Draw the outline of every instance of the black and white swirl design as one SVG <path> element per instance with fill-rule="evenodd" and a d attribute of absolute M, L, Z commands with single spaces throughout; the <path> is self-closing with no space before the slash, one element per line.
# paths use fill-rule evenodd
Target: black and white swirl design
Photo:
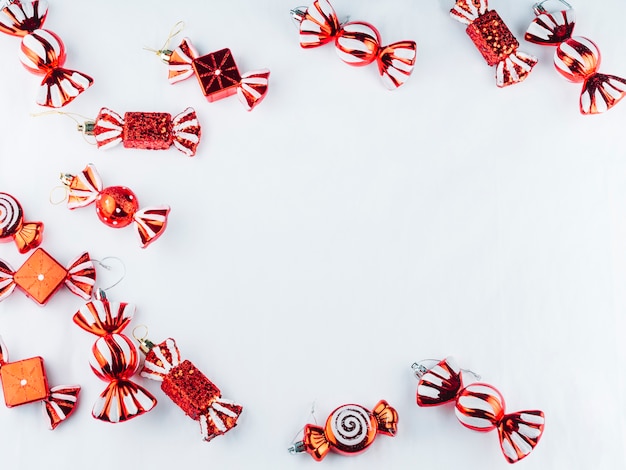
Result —
<path fill-rule="evenodd" d="M 331 417 L 331 429 L 338 445 L 344 447 L 346 451 L 358 451 L 368 444 L 368 435 L 371 427 L 370 414 L 366 409 L 357 405 L 344 405 L 336 410 Z"/>
<path fill-rule="evenodd" d="M 12 235 L 16 232 L 20 225 L 22 218 L 22 210 L 17 200 L 8 194 L 4 193 L 0 193 L 0 237 L 4 237 Z"/>

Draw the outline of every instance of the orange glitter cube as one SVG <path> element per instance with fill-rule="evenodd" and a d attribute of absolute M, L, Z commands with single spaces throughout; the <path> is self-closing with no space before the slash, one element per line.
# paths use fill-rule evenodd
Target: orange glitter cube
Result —
<path fill-rule="evenodd" d="M 45 250 L 38 247 L 29 258 L 24 265 L 20 267 L 14 275 L 14 280 L 17 286 L 21 288 L 27 295 L 41 305 L 44 305 L 63 283 L 67 277 L 68 271 L 49 255 Z"/>
<path fill-rule="evenodd" d="M 43 400 L 48 397 L 49 391 L 47 380 L 45 373 L 43 358 L 38 356 L 31 358 L 15 362 L 2 364 L 0 371 L 0 380 L 2 384 L 5 402 L 7 407 L 11 407 Z"/>

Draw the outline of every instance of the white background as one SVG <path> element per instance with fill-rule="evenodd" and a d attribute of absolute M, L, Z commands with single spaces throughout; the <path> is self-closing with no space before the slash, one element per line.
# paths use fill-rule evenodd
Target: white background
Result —
<path fill-rule="evenodd" d="M 3 64 L 0 81 L 0 189 L 17 197 L 28 219 L 45 221 L 44 248 L 65 266 L 85 249 L 95 258 L 120 257 L 128 268 L 124 281 L 109 291 L 109 298 L 138 305 L 133 325 L 148 324 L 153 342 L 174 336 L 183 354 L 244 409 L 237 428 L 209 443 L 201 442 L 198 423 L 186 417 L 160 390 L 158 383 L 138 378 L 160 401 L 154 411 L 123 424 L 111 425 L 91 418 L 91 405 L 106 385 L 91 372 L 86 359 L 94 339 L 70 320 L 83 301 L 64 288 L 42 309 L 18 290 L 0 305 L 0 330 L 13 360 L 43 355 L 50 384 L 79 383 L 83 388 L 75 415 L 51 433 L 37 404 L 8 409 L 0 406 L 0 448 L 3 469 L 86 468 L 381 469 L 508 469 L 494 433 L 475 433 L 458 424 L 451 407 L 417 408 L 411 362 L 450 355 L 503 392 L 508 410 L 543 409 L 547 427 L 538 448 L 515 468 L 538 469 L 624 469 L 626 351 L 623 345 L 626 302 L 626 153 L 624 149 L 626 102 L 599 116 L 581 116 L 577 108 L 581 85 L 568 83 L 552 67 L 553 48 L 524 43 L 522 34 L 533 17 L 531 0 L 490 2 L 522 43 L 520 49 L 537 56 L 540 61 L 525 83 L 498 90 L 494 76 L 458 23 L 447 15 L 452 2 L 415 0 L 334 0 L 339 17 L 372 22 L 386 43 L 413 38 L 419 46 L 413 77 L 395 93 L 384 89 L 374 65 L 357 69 L 341 63 L 330 44 L 315 50 L 301 50 L 287 0 L 82 2 L 53 0 L 45 26 L 65 40 L 69 67 L 93 75 L 95 85 L 63 110 L 93 117 L 103 105 L 117 111 L 179 112 L 193 105 L 204 128 L 199 153 L 191 159 L 176 151 L 100 150 L 86 143 L 66 116 L 30 116 L 43 110 L 33 103 L 40 78 L 26 72 L 17 59 L 18 38 L 0 35 Z M 271 71 L 269 96 L 249 114 L 234 97 L 208 104 L 194 79 L 169 86 L 166 66 L 142 47 L 158 48 L 179 19 L 187 25 L 174 44 L 187 35 L 202 55 L 229 46 L 242 72 L 268 67 Z M 169 203 L 172 209 L 166 234 L 145 250 L 140 250 L 132 229 L 114 230 L 100 223 L 93 207 L 71 211 L 48 200 L 61 172 L 77 173 L 89 162 L 95 163 L 105 185 L 126 185 L 135 191 L 142 207 Z M 397 437 L 379 436 L 367 452 L 354 458 L 331 454 L 321 463 L 285 451 L 306 422 L 313 401 L 320 424 L 336 406 L 355 402 L 371 408 L 384 397 L 400 415 Z M 602 72 L 626 76 L 626 4 L 619 0 L 577 1 L 577 33 L 595 40 L 603 54 Z M 2 244 L 0 257 L 17 269 L 27 259 L 11 244 Z"/>

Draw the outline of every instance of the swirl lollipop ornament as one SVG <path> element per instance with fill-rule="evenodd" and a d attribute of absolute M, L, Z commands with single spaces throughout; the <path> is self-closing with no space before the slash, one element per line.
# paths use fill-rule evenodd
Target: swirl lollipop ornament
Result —
<path fill-rule="evenodd" d="M 372 412 L 359 405 L 353 404 L 343 405 L 333 411 L 327 419 L 324 427 L 309 424 L 305 425 L 302 440 L 296 443 L 288 449 L 291 454 L 305 452 L 309 453 L 317 461 L 321 461 L 331 450 L 344 455 L 354 455 L 365 451 L 371 444 L 379 433 L 394 437 L 397 431 L 398 413 L 385 401 L 381 399 Z"/>
<path fill-rule="evenodd" d="M 34 248 L 38 247 L 42 241 L 44 225 L 40 222 L 25 222 L 22 208 L 18 201 L 12 196 L 6 193 L 0 192 L 0 242 L 14 241 L 20 253 L 25 253 Z"/>

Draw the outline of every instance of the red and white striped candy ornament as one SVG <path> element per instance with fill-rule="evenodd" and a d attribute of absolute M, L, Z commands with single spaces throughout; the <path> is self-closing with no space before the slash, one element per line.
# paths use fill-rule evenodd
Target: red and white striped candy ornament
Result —
<path fill-rule="evenodd" d="M 312 48 L 321 46 L 331 41 L 335 42 L 336 51 L 341 60 L 352 66 L 364 66 L 376 61 L 383 82 L 388 89 L 393 90 L 403 85 L 410 76 L 414 67 L 418 45 L 413 41 L 401 41 L 382 47 L 379 31 L 372 25 L 366 22 L 348 22 L 344 24 L 340 24 L 334 9 L 327 0 L 315 0 L 311 6 L 294 8 L 291 12 L 293 19 L 299 23 L 300 35 L 300 44 L 302 48 Z"/>
<path fill-rule="evenodd" d="M 36 101 L 39 105 L 56 108 L 64 106 L 70 102 L 81 93 L 91 86 L 93 79 L 83 73 L 62 68 L 66 59 L 65 46 L 59 37 L 49 30 L 41 29 L 47 14 L 47 1 L 37 0 L 32 2 L 22 1 L 13 1 L 0 11 L 0 32 L 15 36 L 22 37 L 19 58 L 26 69 L 35 74 L 44 76 Z"/>

